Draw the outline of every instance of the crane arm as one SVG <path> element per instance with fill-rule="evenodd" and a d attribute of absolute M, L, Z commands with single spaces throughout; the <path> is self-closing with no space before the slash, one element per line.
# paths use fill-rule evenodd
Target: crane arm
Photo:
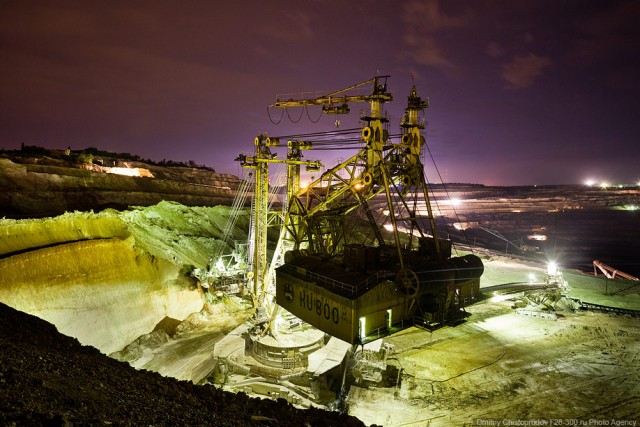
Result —
<path fill-rule="evenodd" d="M 281 108 L 318 105 L 331 106 L 335 104 L 348 104 L 352 102 L 368 102 L 372 100 L 377 100 L 381 102 L 388 102 L 392 100 L 391 94 L 387 92 L 386 82 L 387 76 L 377 76 L 373 78 L 330 93 L 319 97 L 303 99 L 295 99 L 291 98 L 284 100 L 277 99 L 270 107 L 277 107 Z M 347 95 L 343 93 L 371 83 L 373 83 L 373 92 L 369 95 Z M 384 79 L 384 83 L 380 86 L 379 79 Z"/>

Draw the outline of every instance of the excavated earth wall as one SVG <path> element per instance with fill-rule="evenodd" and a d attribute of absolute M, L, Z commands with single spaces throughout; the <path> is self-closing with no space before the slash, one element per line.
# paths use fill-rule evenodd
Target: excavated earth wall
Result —
<path fill-rule="evenodd" d="M 0 215 L 16 217 L 43 216 L 54 216 L 69 211 L 102 210 L 108 208 L 126 209 L 132 206 L 149 206 L 164 201 L 176 201 L 188 206 L 202 206 L 231 205 L 240 180 L 235 176 L 208 171 L 181 167 L 170 168 L 145 165 L 149 167 L 155 178 L 141 177 L 132 177 L 98 172 L 76 168 L 37 164 L 18 164 L 8 159 L 0 158 Z"/>
<path fill-rule="evenodd" d="M 158 205 L 121 212 L 109 210 L 100 213 L 84 212 L 69 213 L 53 218 L 21 220 L 0 219 L 0 301 L 21 311 L 43 318 L 56 326 L 60 332 L 76 338 L 83 344 L 94 346 L 106 354 L 119 350 L 141 335 L 148 333 L 166 317 L 181 320 L 203 308 L 204 299 L 196 281 L 187 274 L 193 267 L 206 268 L 211 253 L 216 250 L 230 251 L 229 246 L 220 240 L 230 209 L 224 206 L 210 207 L 188 207 L 172 202 L 163 202 Z M 246 237 L 249 220 L 247 213 L 242 213 L 231 238 Z"/>

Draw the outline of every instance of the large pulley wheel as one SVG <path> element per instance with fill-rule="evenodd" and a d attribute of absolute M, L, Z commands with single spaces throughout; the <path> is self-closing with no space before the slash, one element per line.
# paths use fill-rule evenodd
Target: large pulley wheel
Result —
<path fill-rule="evenodd" d="M 368 126 L 367 126 L 363 128 L 361 132 L 361 135 L 364 141 L 367 142 L 371 139 L 373 133 L 372 129 Z"/>
<path fill-rule="evenodd" d="M 419 290 L 419 281 L 417 276 L 415 272 L 411 269 L 403 268 L 396 273 L 395 281 L 398 286 L 399 290 L 405 294 L 410 297 L 415 297 Z"/>

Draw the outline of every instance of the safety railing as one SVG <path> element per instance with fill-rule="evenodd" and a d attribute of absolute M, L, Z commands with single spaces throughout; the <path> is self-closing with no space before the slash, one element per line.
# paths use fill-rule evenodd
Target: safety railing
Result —
<path fill-rule="evenodd" d="M 337 293 L 352 296 L 372 288 L 381 281 L 392 277 L 392 273 L 384 271 L 379 271 L 356 284 L 350 284 L 322 275 L 316 273 L 303 268 L 285 264 L 278 269 L 284 270 L 287 274 L 300 275 L 304 276 L 305 280 L 314 281 L 318 284 L 329 290 L 337 291 Z"/>

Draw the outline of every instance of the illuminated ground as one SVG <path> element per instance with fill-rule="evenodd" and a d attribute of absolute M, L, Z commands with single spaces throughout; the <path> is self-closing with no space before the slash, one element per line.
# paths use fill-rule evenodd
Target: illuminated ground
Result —
<path fill-rule="evenodd" d="M 390 363 L 402 370 L 397 388 L 352 387 L 349 398 L 350 412 L 368 424 L 375 423 L 391 426 L 454 425 L 475 425 L 476 419 L 523 420 L 541 419 L 614 420 L 637 420 L 640 416 L 640 319 L 589 312 L 561 311 L 556 321 L 516 314 L 511 301 L 495 302 L 486 301 L 467 308 L 472 315 L 462 326 L 444 328 L 431 332 L 416 328 L 411 328 L 385 339 L 396 348 L 395 358 Z M 591 302 L 639 309 L 639 286 L 609 282 L 608 291 L 618 295 L 604 295 L 605 280 L 584 276 L 574 272 L 564 272 L 570 286 L 569 294 L 578 296 Z M 486 262 L 487 271 L 482 286 L 525 280 L 532 268 L 503 259 Z"/>
<path fill-rule="evenodd" d="M 393 426 L 434 425 L 472 425 L 475 419 L 546 419 L 550 418 L 635 420 L 640 416 L 640 339 L 640 319 L 616 316 L 586 311 L 560 310 L 556 321 L 516 314 L 512 301 L 493 302 L 486 300 L 467 308 L 472 315 L 467 322 L 456 327 L 445 327 L 432 332 L 413 327 L 384 339 L 395 347 L 396 352 L 388 362 L 401 371 L 396 387 L 378 387 L 370 385 L 352 385 L 349 394 L 349 412 L 366 423 Z M 564 276 L 569 282 L 568 294 L 586 301 L 635 309 L 640 308 L 640 286 L 588 276 L 576 271 L 564 270 Z M 544 278 L 545 266 L 493 254 L 483 255 L 486 269 L 482 282 L 482 287 L 529 281 L 532 273 L 538 278 Z M 184 377 L 191 369 L 188 361 L 196 354 L 205 354 L 193 346 L 188 334 L 183 334 L 178 341 L 156 347 L 151 344 L 149 352 L 154 357 L 143 367 L 152 369 L 160 360 L 173 359 L 173 366 L 180 366 L 180 356 L 185 358 L 184 373 L 172 372 L 172 376 Z M 211 343 L 202 341 L 203 348 L 210 348 Z"/>

